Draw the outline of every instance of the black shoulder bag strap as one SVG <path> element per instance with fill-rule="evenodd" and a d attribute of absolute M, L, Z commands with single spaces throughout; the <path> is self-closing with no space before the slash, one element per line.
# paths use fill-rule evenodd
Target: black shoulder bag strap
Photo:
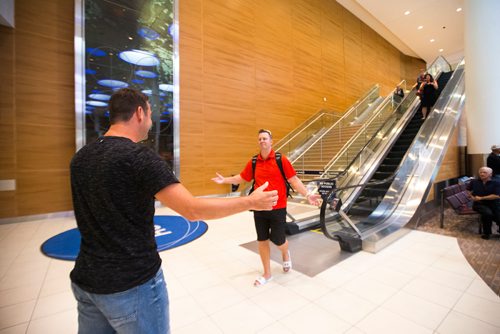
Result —
<path fill-rule="evenodd" d="M 280 152 L 276 152 L 275 155 L 276 162 L 278 166 L 282 176 L 285 182 L 287 191 L 287 197 L 293 198 L 291 195 L 291 191 L 294 191 L 287 179 L 283 169 L 282 160 L 282 156 Z"/>

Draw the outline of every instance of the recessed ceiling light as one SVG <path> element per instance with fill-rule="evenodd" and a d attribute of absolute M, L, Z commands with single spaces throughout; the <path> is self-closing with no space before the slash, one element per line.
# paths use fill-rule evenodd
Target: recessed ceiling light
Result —
<path fill-rule="evenodd" d="M 404 12 L 404 15 L 409 15 L 411 12 L 407 10 L 407 11 Z"/>
<path fill-rule="evenodd" d="M 460 7 L 456 9 L 456 12 L 458 12 L 462 11 L 462 8 Z"/>
<path fill-rule="evenodd" d="M 417 29 L 419 30 L 423 29 L 423 26 L 418 26 Z"/>
<path fill-rule="evenodd" d="M 435 42 L 435 39 L 430 39 L 431 44 L 432 43 Z"/>
<path fill-rule="evenodd" d="M 440 52 L 443 52 L 445 50 L 441 48 L 442 49 L 437 50 Z"/>

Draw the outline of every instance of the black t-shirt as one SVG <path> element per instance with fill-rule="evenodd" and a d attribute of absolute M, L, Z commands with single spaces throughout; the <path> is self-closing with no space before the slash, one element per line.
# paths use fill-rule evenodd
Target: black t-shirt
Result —
<path fill-rule="evenodd" d="M 96 142 L 88 144 L 76 153 L 71 162 L 71 184 L 76 221 L 82 237 L 80 252 L 76 260 L 75 267 L 70 275 L 72 281 L 84 290 L 93 293 L 105 294 L 124 291 L 147 281 L 155 275 L 162 263 L 157 251 L 153 219 L 154 213 L 154 195 L 166 186 L 179 182 L 165 162 L 149 148 L 137 144 L 125 137 L 99 137 Z"/>
<path fill-rule="evenodd" d="M 479 179 L 472 179 L 467 185 L 467 190 L 471 191 L 472 195 L 477 196 L 481 196 L 481 197 L 494 194 L 496 195 L 500 195 L 500 183 L 490 180 L 485 183 L 483 183 L 483 181 Z"/>

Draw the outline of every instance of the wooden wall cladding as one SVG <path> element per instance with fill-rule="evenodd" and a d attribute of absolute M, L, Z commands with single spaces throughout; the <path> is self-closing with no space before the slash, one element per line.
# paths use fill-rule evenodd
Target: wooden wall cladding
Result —
<path fill-rule="evenodd" d="M 184 184 L 196 195 L 228 192 L 230 186 L 219 186 L 210 181 L 216 171 L 228 175 L 238 173 L 257 149 L 256 131 L 262 127 L 271 128 L 276 141 L 321 108 L 342 112 L 374 83 L 380 83 L 384 95 L 402 78 L 414 80 L 423 61 L 405 56 L 333 0 L 183 0 L 179 3 L 180 43 L 180 176 Z M 0 27 L 0 94 L 0 179 L 16 179 L 17 190 L 0 192 L 0 218 L 72 210 L 68 170 L 68 165 L 74 151 L 74 62 L 73 45 L 74 23 L 74 2 L 65 0 L 46 1 L 16 0 L 16 29 Z"/>
<path fill-rule="evenodd" d="M 452 135 L 451 140 L 444 157 L 441 166 L 437 175 L 434 181 L 436 183 L 453 178 L 460 176 L 460 149 L 458 143 L 458 138 L 459 128 L 458 125 Z M 434 200 L 436 194 L 434 194 L 434 184 L 430 191 L 426 201 L 427 202 Z"/>
<path fill-rule="evenodd" d="M 196 195 L 228 192 L 228 187 L 217 185 L 210 181 L 217 171 L 226 175 L 239 173 L 249 159 L 257 150 L 256 131 L 260 128 L 271 128 L 275 142 L 317 111 L 324 109 L 342 112 L 375 83 L 380 83 L 382 94 L 387 95 L 401 79 L 414 79 L 424 62 L 403 55 L 380 36 L 335 1 L 307 0 L 179 0 L 180 49 L 180 177 L 184 184 Z"/>
<path fill-rule="evenodd" d="M 17 0 L 15 14 L 16 28 L 0 27 L 0 42 L 2 46 L 0 57 L 0 73 L 2 100 L 0 107 L 0 149 L 0 179 L 16 179 L 16 191 L 4 191 L 0 193 L 0 218 L 31 215 L 72 210 L 68 166 L 75 149 L 74 106 L 74 1 L 58 0 L 46 2 L 41 6 L 37 0 Z"/>

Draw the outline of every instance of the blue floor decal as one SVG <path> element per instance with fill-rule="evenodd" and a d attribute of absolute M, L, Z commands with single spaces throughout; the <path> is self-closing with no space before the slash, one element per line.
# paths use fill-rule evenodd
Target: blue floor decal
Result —
<path fill-rule="evenodd" d="M 188 243 L 202 236 L 208 230 L 208 225 L 202 221 L 197 221 L 191 222 L 180 216 L 155 216 L 154 219 L 156 243 L 158 251 L 162 251 Z M 59 234 L 49 239 L 42 244 L 41 249 L 45 255 L 59 259 L 68 260 L 75 260 L 79 252 L 81 237 L 78 229 L 75 228 Z"/>

